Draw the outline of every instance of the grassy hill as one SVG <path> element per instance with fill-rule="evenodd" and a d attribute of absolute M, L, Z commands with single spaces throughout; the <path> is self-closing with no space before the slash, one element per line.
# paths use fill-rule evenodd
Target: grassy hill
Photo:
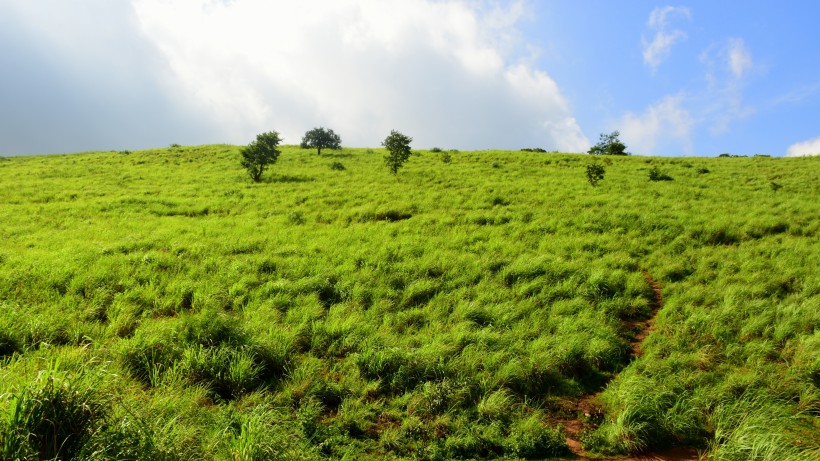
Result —
<path fill-rule="evenodd" d="M 61 457 L 65 459 L 436 459 L 572 457 L 566 436 L 579 440 L 585 452 L 613 457 L 686 445 L 709 453 L 709 460 L 807 459 L 820 454 L 820 158 L 606 158 L 606 178 L 595 188 L 584 177 L 591 156 L 496 151 L 438 153 L 419 151 L 395 177 L 384 167 L 382 150 L 352 149 L 323 154 L 288 146 L 260 184 L 252 183 L 239 165 L 238 146 L 220 145 L 41 157 L 0 158 L 0 413 L 0 459 Z M 671 177 L 672 181 L 648 181 L 652 168 Z"/>

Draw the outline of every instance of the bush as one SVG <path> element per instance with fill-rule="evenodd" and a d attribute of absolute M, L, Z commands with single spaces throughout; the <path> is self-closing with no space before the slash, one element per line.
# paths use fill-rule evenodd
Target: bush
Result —
<path fill-rule="evenodd" d="M 330 165 L 330 169 L 336 171 L 342 171 L 346 170 L 345 166 L 342 163 L 338 162 L 334 162 Z"/>
<path fill-rule="evenodd" d="M 297 225 L 301 225 L 305 223 L 306 221 L 303 213 L 299 211 L 293 211 L 288 214 L 288 222 L 291 224 Z"/>
<path fill-rule="evenodd" d="M 649 172 L 649 181 L 670 181 L 674 179 L 664 172 L 657 166 L 652 168 Z"/>
<path fill-rule="evenodd" d="M 604 179 L 605 171 L 605 167 L 597 163 L 591 163 L 586 166 L 586 175 L 589 182 L 593 187 L 597 185 L 597 183 Z"/>

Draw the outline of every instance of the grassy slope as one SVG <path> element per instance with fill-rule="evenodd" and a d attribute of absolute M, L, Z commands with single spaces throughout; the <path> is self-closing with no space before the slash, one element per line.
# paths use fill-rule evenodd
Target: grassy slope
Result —
<path fill-rule="evenodd" d="M 146 458 L 266 458 L 298 452 L 307 457 L 541 457 L 567 454 L 561 432 L 550 425 L 572 399 L 608 386 L 599 398 L 607 413 L 584 437 L 586 449 L 615 454 L 682 444 L 711 448 L 711 459 L 802 459 L 820 431 L 820 288 L 818 231 L 820 158 L 655 159 L 614 157 L 600 186 L 591 188 L 584 177 L 585 156 L 488 151 L 455 153 L 450 164 L 429 151 L 414 157 L 396 177 L 387 172 L 379 152 L 352 149 L 321 156 L 288 146 L 262 184 L 252 184 L 238 165 L 238 147 L 203 146 L 136 152 L 0 159 L 0 338 L 2 403 L 9 418 L 0 435 L 5 457 L 35 452 L 50 456 L 42 431 L 12 416 L 82 409 L 71 431 L 81 443 L 63 449 L 79 458 L 104 458 L 133 449 Z M 649 316 L 653 293 L 641 270 L 662 283 L 665 303 L 641 358 L 630 363 L 627 320 Z M 658 165 L 675 181 L 649 182 L 648 171 Z M 331 162 L 343 163 L 346 171 L 330 170 Z"/>

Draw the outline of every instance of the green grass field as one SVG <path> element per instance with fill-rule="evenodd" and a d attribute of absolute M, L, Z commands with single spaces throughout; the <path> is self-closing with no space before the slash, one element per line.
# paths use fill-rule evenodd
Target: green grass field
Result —
<path fill-rule="evenodd" d="M 0 459 L 543 459 L 572 457 L 561 421 L 583 419 L 580 441 L 591 456 L 615 457 L 677 446 L 697 447 L 712 460 L 820 460 L 820 158 L 607 158 L 605 179 L 592 188 L 585 177 L 588 155 L 495 151 L 438 153 L 420 151 L 394 176 L 384 167 L 382 149 L 346 149 L 321 155 L 289 145 L 258 185 L 239 166 L 239 146 L 219 145 L 124 152 L 0 158 L 0 429 Z M 654 316 L 655 292 L 645 273 L 661 286 L 663 303 L 637 358 L 632 356 L 633 325 Z M 585 417 L 573 408 L 578 399 L 591 399 L 602 412 Z M 648 181 L 654 167 L 674 180 Z"/>

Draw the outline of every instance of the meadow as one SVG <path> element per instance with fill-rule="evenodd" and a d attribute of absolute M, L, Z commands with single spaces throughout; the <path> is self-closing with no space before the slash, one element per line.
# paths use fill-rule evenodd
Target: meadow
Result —
<path fill-rule="evenodd" d="M 566 437 L 576 437 L 588 457 L 614 458 L 676 447 L 693 447 L 713 460 L 820 460 L 820 158 L 693 158 L 605 157 L 606 177 L 594 188 L 584 175 L 589 155 L 502 151 L 418 151 L 395 176 L 385 168 L 382 149 L 305 150 L 289 145 L 259 183 L 253 183 L 239 164 L 239 146 L 213 145 L 0 159 L 0 459 L 426 459 L 574 459 Z M 567 432 L 568 420 L 582 423 L 577 435 Z M 649 181 L 653 169 L 673 180 Z"/>

